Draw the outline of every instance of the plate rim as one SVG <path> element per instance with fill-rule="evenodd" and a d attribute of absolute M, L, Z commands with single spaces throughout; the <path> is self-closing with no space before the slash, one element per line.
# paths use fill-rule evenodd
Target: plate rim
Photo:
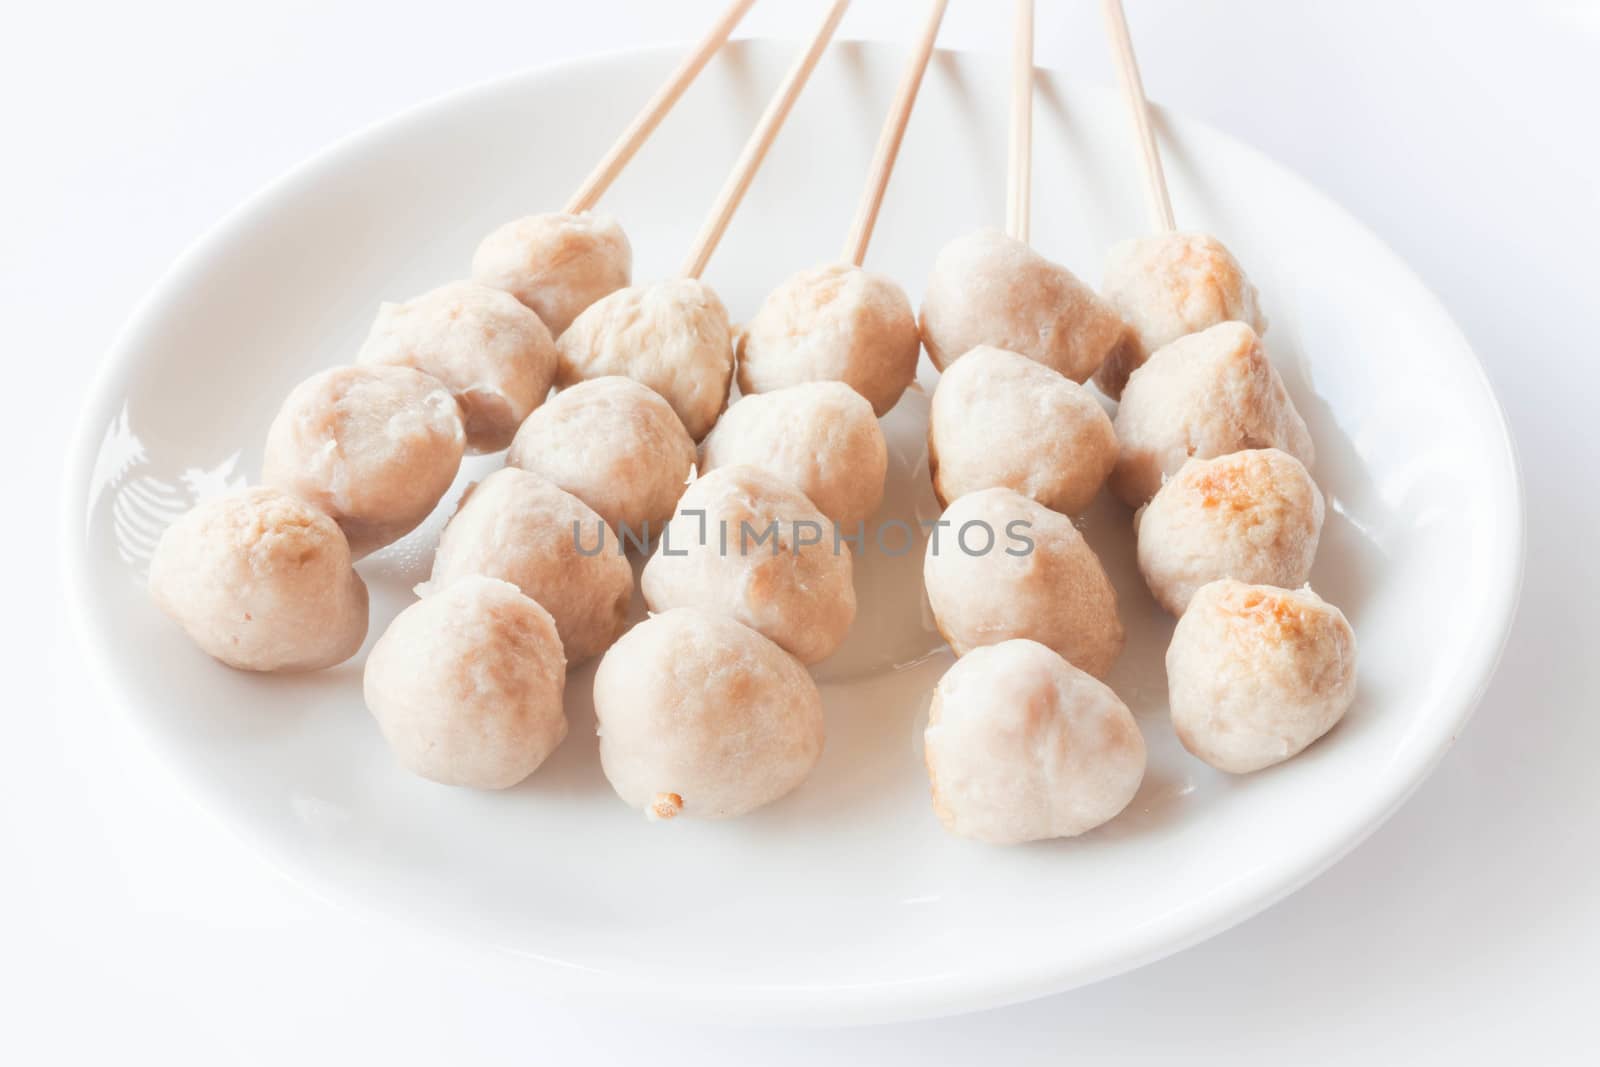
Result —
<path fill-rule="evenodd" d="M 908 1020 L 982 1010 L 1066 991 L 1132 970 L 1200 943 L 1267 909 L 1326 872 L 1387 821 L 1431 774 L 1477 709 L 1499 665 L 1516 618 L 1526 568 L 1526 487 L 1508 418 L 1481 359 L 1446 306 L 1400 254 L 1362 219 L 1300 173 L 1218 126 L 1160 107 L 1164 125 L 1199 131 L 1280 174 L 1386 254 L 1459 344 L 1447 357 L 1458 363 L 1493 415 L 1501 494 L 1507 498 L 1489 542 L 1493 568 L 1484 575 L 1488 611 L 1463 639 L 1463 661 L 1476 667 L 1452 677 L 1437 705 L 1448 713 L 1439 737 L 1363 795 L 1359 813 L 1305 857 L 1238 880 L 1198 908 L 1174 909 L 1152 919 L 1114 951 L 1066 964 L 1042 955 L 1001 968 L 965 968 L 905 981 L 820 986 L 699 982 L 691 987 L 659 983 L 644 967 L 631 974 L 593 969 L 496 944 L 469 926 L 444 927 L 403 914 L 368 889 L 329 880 L 309 865 L 294 863 L 253 820 L 233 817 L 212 805 L 199 777 L 117 689 L 117 675 L 87 582 L 88 487 L 104 430 L 115 416 L 136 341 L 217 251 L 243 236 L 263 207 L 304 187 L 365 142 L 490 96 L 521 92 L 578 68 L 603 67 L 679 55 L 677 43 L 615 49 L 578 56 L 458 87 L 373 121 L 329 143 L 254 191 L 195 237 L 137 302 L 91 375 L 66 455 L 60 502 L 60 561 L 72 630 L 87 657 L 97 688 L 172 776 L 187 799 L 293 885 L 342 911 L 383 920 L 514 960 L 551 991 L 622 994 L 648 1015 L 664 1005 L 751 1022 L 814 1024 Z M 1114 96 L 1107 87 L 1074 81 L 1065 71 L 1039 66 L 1085 96 Z M 750 36 L 728 42 L 727 51 L 749 51 L 790 41 Z M 944 60 L 995 59 L 983 51 L 939 48 Z M 882 40 L 840 40 L 840 46 L 870 50 L 896 49 Z"/>

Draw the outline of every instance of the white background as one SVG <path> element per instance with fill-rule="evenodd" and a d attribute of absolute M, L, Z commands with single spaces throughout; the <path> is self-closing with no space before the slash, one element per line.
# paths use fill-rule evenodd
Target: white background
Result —
<path fill-rule="evenodd" d="M 1129 1 L 1148 88 L 1157 101 L 1218 126 L 1303 173 L 1377 230 L 1442 295 L 1486 364 L 1514 426 L 1528 497 L 1528 564 L 1522 608 L 1501 669 L 1478 715 L 1431 780 L 1392 821 L 1325 877 L 1253 921 L 1177 957 L 1085 990 L 980 1016 L 850 1031 L 751 1031 L 628 1017 L 539 995 L 509 961 L 348 912 L 310 896 L 263 864 L 172 785 L 106 695 L 81 670 L 58 590 L 55 524 L 64 444 L 91 372 L 136 301 L 187 243 L 253 190 L 337 137 L 452 88 L 555 60 L 696 36 L 724 0 L 435 0 L 431 3 L 295 0 L 249 5 L 144 0 L 135 4 L 37 3 L 5 12 L 0 40 L 0 305 L 8 583 L 0 608 L 6 686 L 0 699 L 0 1063 L 159 1058 L 174 1063 L 322 1061 L 353 1055 L 410 1063 L 512 1058 L 557 1063 L 1046 1062 L 1347 1063 L 1595 1062 L 1594 1006 L 1600 979 L 1600 627 L 1597 617 L 1600 313 L 1600 3 Z M 1089 83 L 1112 78 L 1093 0 L 1039 0 L 1038 61 Z M 1008 4 L 953 0 L 941 44 L 1000 52 L 1007 48 Z M 841 35 L 902 40 L 924 6 L 920 0 L 858 0 Z M 798 36 L 815 23 L 821 0 L 761 0 L 740 33 Z M 1428 639 L 1427 605 L 1418 605 L 1417 641 Z"/>

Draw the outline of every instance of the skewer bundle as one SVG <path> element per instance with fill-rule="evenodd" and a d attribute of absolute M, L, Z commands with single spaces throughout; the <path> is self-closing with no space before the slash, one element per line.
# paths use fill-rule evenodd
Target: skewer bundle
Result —
<path fill-rule="evenodd" d="M 500 789 L 532 773 L 565 737 L 565 670 L 599 656 L 594 690 L 602 766 L 621 798 L 655 818 L 736 816 L 780 797 L 804 781 L 823 750 L 822 700 L 808 670 L 843 644 L 855 615 L 854 558 L 839 532 L 860 534 L 883 498 L 888 449 L 879 422 L 913 382 L 922 346 L 942 373 L 929 410 L 929 465 L 947 536 L 930 539 L 923 574 L 934 622 L 960 659 L 936 687 L 925 738 L 935 812 L 952 832 L 1000 843 L 1079 834 L 1118 814 L 1136 793 L 1146 764 L 1143 738 L 1127 707 L 1106 683 L 1125 643 L 1115 587 L 1073 521 L 1106 486 L 1135 508 L 1139 567 L 1158 603 L 1180 618 L 1168 657 L 1174 729 L 1190 751 L 1223 770 L 1246 772 L 1292 756 L 1325 732 L 1351 702 L 1354 641 L 1343 615 L 1305 588 L 1326 505 L 1309 473 L 1311 437 L 1265 353 L 1256 290 L 1215 237 L 1178 232 L 1120 2 L 1104 1 L 1159 232 L 1113 249 L 1101 294 L 1031 248 L 1033 0 L 1015 3 L 1005 226 L 956 239 L 937 256 L 919 317 L 897 283 L 862 267 L 948 0 L 931 0 L 887 114 L 840 261 L 795 273 L 768 296 L 737 341 L 726 307 L 701 276 L 850 4 L 833 0 L 752 130 L 674 278 L 633 285 L 631 247 L 617 222 L 591 210 L 754 3 L 734 0 L 585 179 L 561 212 L 516 219 L 487 236 L 474 254 L 470 277 L 381 310 L 355 365 L 318 374 L 293 391 L 269 430 L 262 487 L 203 503 L 164 534 L 151 568 L 151 595 L 207 653 L 242 670 L 316 670 L 353 656 L 367 633 L 367 591 L 352 561 L 405 535 L 437 507 L 467 453 L 507 450 L 507 466 L 467 490 L 442 535 L 430 578 L 377 642 L 364 669 L 365 699 L 398 759 L 417 774 L 450 784 Z M 653 617 L 627 628 L 634 578 L 624 551 L 654 542 L 639 583 Z M 1085 381 L 1121 402 L 1113 421 Z M 966 533 L 987 529 L 989 549 L 971 552 Z"/>

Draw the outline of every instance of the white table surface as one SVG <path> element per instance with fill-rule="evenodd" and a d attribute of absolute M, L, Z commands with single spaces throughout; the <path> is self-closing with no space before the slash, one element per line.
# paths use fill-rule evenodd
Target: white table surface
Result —
<path fill-rule="evenodd" d="M 150 0 L 136 4 L 58 3 L 7 11 L 0 46 L 4 158 L 0 165 L 0 310 L 7 384 L 5 557 L 15 570 L 0 608 L 6 684 L 0 714 L 0 1063 L 125 1059 L 152 1052 L 168 1063 L 287 1063 L 361 1054 L 364 1062 L 431 1063 L 514 1057 L 554 1063 L 1060 1062 L 1183 1061 L 1190 1063 L 1594 1062 L 1593 1003 L 1600 990 L 1600 624 L 1597 619 L 1600 346 L 1599 3 L 1129 1 L 1151 96 L 1256 145 L 1317 183 L 1386 238 L 1444 298 L 1486 364 L 1515 430 L 1528 497 L 1528 561 L 1520 617 L 1484 706 L 1433 777 L 1390 823 L 1322 879 L 1250 922 L 1179 956 L 1088 989 L 1005 1010 L 927 1023 L 841 1031 L 771 1032 L 632 1018 L 538 994 L 513 962 L 352 913 L 310 896 L 268 867 L 171 783 L 122 715 L 83 670 L 60 602 L 55 521 L 62 451 L 88 377 L 133 305 L 183 247 L 246 194 L 341 135 L 459 85 L 590 52 L 694 37 L 723 0 L 437 0 L 433 3 L 307 0 L 246 5 Z M 1041 0 L 1038 60 L 1098 83 L 1112 78 L 1093 0 Z M 993 0 L 954 0 L 941 44 L 999 51 L 1007 47 L 1008 9 Z M 902 39 L 922 0 L 857 0 L 842 35 Z M 742 33 L 795 36 L 814 23 L 820 0 L 761 0 Z"/>

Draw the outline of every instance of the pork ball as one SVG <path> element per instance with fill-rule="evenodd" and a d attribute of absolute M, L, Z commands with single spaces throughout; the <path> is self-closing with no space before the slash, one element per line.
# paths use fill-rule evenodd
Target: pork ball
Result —
<path fill-rule="evenodd" d="M 1095 384 L 1110 397 L 1119 398 L 1129 375 L 1147 360 L 1151 353 L 1183 336 L 1226 321 L 1240 321 L 1262 334 L 1268 325 L 1258 306 L 1258 293 L 1230 252 L 1215 238 L 1205 233 L 1171 233 L 1136 238 L 1114 246 L 1109 253 L 1101 294 L 1131 327 L 1124 344 L 1117 346 L 1095 375 Z"/>
<path fill-rule="evenodd" d="M 607 649 L 623 631 L 633 585 L 632 570 L 616 538 L 598 514 L 574 496 L 534 473 L 503 467 L 472 487 L 443 531 L 429 581 L 417 590 L 426 597 L 434 594 L 467 575 L 483 575 L 510 582 L 549 611 L 554 620 L 569 664 L 578 664 Z"/>
<path fill-rule="evenodd" d="M 588 308 L 559 339 L 558 385 L 564 389 L 585 380 L 610 375 L 627 376 L 655 390 L 667 400 L 694 440 L 702 440 L 726 405 L 733 372 L 733 342 L 727 312 L 712 288 L 696 280 L 680 278 L 653 285 L 627 288 L 609 295 Z"/>
<path fill-rule="evenodd" d="M 1130 378 L 1113 423 L 1121 452 L 1110 479 L 1111 490 L 1130 506 L 1137 507 L 1153 497 L 1165 478 L 1175 474 L 1190 457 L 1211 458 L 1246 449 L 1279 448 L 1311 467 L 1315 454 L 1310 435 L 1253 328 L 1231 321 L 1181 338 L 1159 350 Z"/>
<path fill-rule="evenodd" d="M 1290 590 L 1224 579 L 1202 586 L 1177 624 L 1166 657 L 1171 715 L 1179 740 L 1193 754 L 1219 770 L 1244 774 L 1290 759 L 1318 739 L 1338 722 L 1354 700 L 1356 684 L 1356 641 L 1344 614 L 1308 589 Z"/>
<path fill-rule="evenodd" d="M 730 617 L 692 608 L 674 608 L 636 625 L 601 659 L 593 684 L 602 769 L 622 801 L 654 818 L 739 816 L 775 800 L 799 786 L 819 760 L 825 736 L 820 693 L 807 671 L 780 647 Z"/>
<path fill-rule="evenodd" d="M 806 383 L 743 398 L 729 408 L 702 444 L 701 467 L 705 472 L 740 463 L 759 467 L 799 488 L 824 515 L 851 533 L 877 510 L 882 499 L 888 460 L 886 441 L 869 402 L 842 381 Z"/>
<path fill-rule="evenodd" d="M 738 340 L 738 383 L 743 394 L 764 393 L 807 382 L 829 380 L 844 382 L 868 400 L 877 416 L 890 411 L 914 379 L 921 346 L 915 314 L 904 291 L 888 277 L 847 264 L 833 264 L 799 272 L 769 294 Z"/>
<path fill-rule="evenodd" d="M 1080 513 L 1092 502 L 1117 460 L 1117 444 L 1111 421 L 1089 390 L 1038 362 L 1012 352 L 980 344 L 943 372 L 933 395 L 929 419 L 929 459 L 936 496 L 944 505 L 966 493 L 992 487 L 1008 487 L 1066 514 Z"/>
<path fill-rule="evenodd" d="M 1115 592 L 1099 560 L 1070 519 L 1013 490 L 994 487 L 967 494 L 952 502 L 931 532 L 924 559 L 924 583 L 936 626 L 959 657 L 976 648 L 1019 638 L 1034 640 L 1058 652 L 1074 665 L 1101 679 L 1107 675 L 1125 643 Z"/>
<path fill-rule="evenodd" d="M 989 345 L 1025 355 L 1080 383 L 1091 376 L 1126 333 L 1126 327 L 1114 309 L 1064 267 L 1042 257 L 1028 245 L 994 229 L 983 229 L 951 242 L 937 255 L 921 308 L 920 334 L 936 367 L 943 370 L 976 346 Z"/>
<path fill-rule="evenodd" d="M 1181 615 L 1198 588 L 1220 578 L 1287 588 L 1299 587 L 1309 580 L 1326 508 L 1323 497 L 1302 462 L 1278 449 L 1245 450 L 1213 459 L 1189 459 L 1137 516 L 1137 563 L 1156 600 L 1172 615 Z"/>
<path fill-rule="evenodd" d="M 162 534 L 150 563 L 148 586 L 152 599 L 203 651 L 231 667 L 260 671 L 321 669 L 341 662 L 356 654 L 366 636 L 369 592 L 353 568 L 346 538 L 332 519 L 295 497 L 273 488 L 250 488 L 207 499 L 173 522 Z"/>
<path fill-rule="evenodd" d="M 841 645 L 856 613 L 850 545 L 836 539 L 832 522 L 796 487 L 775 475 L 751 466 L 728 466 L 707 473 L 689 485 L 641 577 L 641 588 L 650 610 L 658 612 L 685 606 L 726 614 L 762 634 L 807 665 L 824 659 Z"/>
<path fill-rule="evenodd" d="M 925 738 L 925 755 L 936 814 L 949 832 L 995 845 L 1079 835 L 1109 820 L 1125 808 L 1140 787 L 1146 764 L 1145 744 L 1131 712 L 1111 689 L 1038 642 L 1018 639 L 976 649 L 956 662 L 943 676 L 934 691 Z"/>
<path fill-rule="evenodd" d="M 292 390 L 269 429 L 263 456 L 262 481 L 301 497 L 330 515 L 344 532 L 357 559 L 406 535 L 429 515 L 453 482 L 464 454 L 465 434 L 457 402 L 438 380 L 406 366 L 370 365 L 337 368 L 314 375 Z"/>
<path fill-rule="evenodd" d="M 664 526 L 691 475 L 696 459 L 695 445 L 670 405 L 656 392 L 626 377 L 608 376 L 585 381 L 564 390 L 531 414 L 516 434 L 507 457 L 508 464 L 541 475 L 591 506 L 619 536 L 645 541 Z"/>
<path fill-rule="evenodd" d="M 364 699 L 399 762 L 411 772 L 442 784 L 499 790 L 516 784 L 537 769 L 566 736 L 568 725 L 563 709 L 565 661 L 554 621 L 545 609 L 504 580 L 468 575 L 437 594 L 411 604 L 396 617 L 372 649 L 364 671 Z"/>
<path fill-rule="evenodd" d="M 488 235 L 479 245 L 472 261 L 472 279 L 478 283 L 507 291 L 540 316 L 552 335 L 558 338 L 581 312 L 601 298 L 631 283 L 632 249 L 617 220 L 606 215 L 551 213 L 524 217 L 505 224 Z"/>
<path fill-rule="evenodd" d="M 546 398 L 554 378 L 557 352 L 549 331 L 539 317 L 507 292 L 470 282 L 452 282 L 402 304 L 383 303 L 357 362 L 408 366 L 433 376 L 449 389 L 461 406 L 468 450 L 475 452 L 494 452 L 506 448 L 522 421 Z"/>

